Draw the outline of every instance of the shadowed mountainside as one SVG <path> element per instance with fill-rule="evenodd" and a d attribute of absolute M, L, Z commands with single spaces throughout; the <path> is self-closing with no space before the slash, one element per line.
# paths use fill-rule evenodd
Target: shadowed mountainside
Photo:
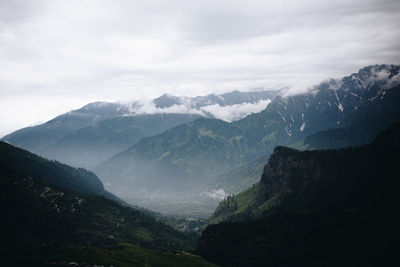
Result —
<path fill-rule="evenodd" d="M 104 190 L 102 184 L 94 174 L 81 169 L 76 169 L 59 163 L 46 160 L 26 151 L 1 142 L 0 147 L 0 205 L 3 215 L 0 224 L 0 249 L 2 256 L 2 262 L 15 266 L 27 266 L 62 265 L 66 262 L 78 262 L 81 267 L 87 263 L 98 264 L 110 264 L 116 266 L 146 266 L 146 262 L 151 262 L 157 266 L 172 266 L 192 264 L 202 266 L 213 266 L 199 257 L 186 253 L 173 251 L 191 251 L 195 248 L 196 236 L 179 232 L 155 219 L 147 212 L 121 204 L 116 197 Z"/>
<path fill-rule="evenodd" d="M 398 167 L 400 143 L 400 123 L 396 123 L 378 136 L 372 144 L 358 147 L 332 150 L 299 151 L 283 147 L 277 147 L 265 167 L 260 182 L 252 188 L 234 197 L 230 197 L 221 203 L 209 221 L 219 224 L 210 225 L 203 233 L 197 251 L 203 256 L 224 266 L 290 266 L 297 265 L 320 266 L 334 266 L 348 264 L 355 266 L 376 266 L 391 263 L 395 260 L 395 243 L 399 240 L 398 221 L 395 211 L 399 203 L 396 191 L 399 185 L 398 174 Z"/>

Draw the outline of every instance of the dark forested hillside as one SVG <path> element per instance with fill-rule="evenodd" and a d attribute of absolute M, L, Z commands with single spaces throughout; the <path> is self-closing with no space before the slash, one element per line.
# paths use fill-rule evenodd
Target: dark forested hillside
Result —
<path fill-rule="evenodd" d="M 113 197 L 111 194 L 104 190 L 103 184 L 95 174 L 80 168 L 77 169 L 55 161 L 50 161 L 40 157 L 27 151 L 13 146 L 3 142 L 0 142 L 0 168 L 5 168 L 23 173 L 34 178 L 43 180 L 50 184 L 68 189 L 76 192 L 89 193 L 108 196 L 106 197 Z"/>
<path fill-rule="evenodd" d="M 109 198 L 116 198 L 104 190 L 102 184 L 94 174 L 81 169 L 77 169 L 55 162 L 48 161 L 28 152 L 0 142 L 0 206 L 3 215 L 0 221 L 0 249 L 3 263 L 9 266 L 26 266 L 60 264 L 64 262 L 76 262 L 98 264 L 110 264 L 116 266 L 126 266 L 133 265 L 144 266 L 148 260 L 157 266 L 161 265 L 172 266 L 190 264 L 188 265 L 212 266 L 199 257 L 186 253 L 173 251 L 189 251 L 194 249 L 196 240 L 195 236 L 179 232 L 157 221 L 146 212 L 123 205 Z M 176 254 L 183 255 L 179 258 Z"/>
<path fill-rule="evenodd" d="M 359 147 L 334 150 L 318 150 L 301 152 L 293 149 L 282 147 L 276 148 L 265 167 L 259 184 L 238 196 L 232 197 L 222 202 L 213 217 L 214 221 L 218 218 L 221 223 L 209 226 L 203 233 L 197 251 L 203 256 L 224 266 L 340 266 L 344 265 L 359 266 L 380 266 L 385 265 L 396 259 L 395 245 L 399 240 L 398 217 L 395 211 L 400 202 L 396 191 L 400 184 L 398 179 L 399 173 L 398 163 L 400 159 L 400 123 L 396 123 L 377 137 L 372 144 Z"/>

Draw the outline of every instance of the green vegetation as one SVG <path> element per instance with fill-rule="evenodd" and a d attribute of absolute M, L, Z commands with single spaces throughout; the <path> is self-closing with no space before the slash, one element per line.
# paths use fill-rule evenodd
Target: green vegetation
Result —
<path fill-rule="evenodd" d="M 107 196 L 110 198 L 117 199 L 116 197 L 104 190 L 103 184 L 96 175 L 81 168 L 74 168 L 55 161 L 50 161 L 40 157 L 25 150 L 17 148 L 4 142 L 0 142 L 0 167 L 16 170 L 25 174 L 42 180 L 53 185 L 62 187 L 71 190 L 84 193 L 89 193 Z"/>
<path fill-rule="evenodd" d="M 90 168 L 106 160 L 113 155 L 123 151 L 136 143 L 142 138 L 155 135 L 180 124 L 192 121 L 200 117 L 199 115 L 185 114 L 154 114 L 150 115 L 144 114 L 145 115 L 126 116 L 103 120 L 93 125 L 79 129 L 62 137 L 52 146 L 48 148 L 49 155 L 69 164 L 80 166 L 84 166 Z"/>
<path fill-rule="evenodd" d="M 222 202 L 210 220 L 212 224 L 202 233 L 197 250 L 204 258 L 225 266 L 381 266 L 390 265 L 398 261 L 395 247 L 400 237 L 396 210 L 400 203 L 397 191 L 400 185 L 398 168 L 400 145 L 400 123 L 396 123 L 377 137 L 371 145 L 335 150 L 318 150 L 301 152 L 290 148 L 277 147 L 265 167 L 259 184 L 248 190 L 235 196 L 231 196 Z"/>
<path fill-rule="evenodd" d="M 256 198 L 258 187 L 258 183 L 252 186 L 251 188 L 244 191 L 236 195 L 229 196 L 222 201 L 218 206 L 214 213 L 209 219 L 209 224 L 216 224 L 223 221 L 230 220 L 231 217 L 235 217 L 239 215 L 239 214 L 243 214 L 246 210 L 253 206 L 256 202 Z"/>
<path fill-rule="evenodd" d="M 64 178 L 64 183 L 68 184 L 69 179 L 85 179 L 85 175 L 71 177 L 76 170 L 67 166 L 45 160 L 27 152 L 2 143 L 0 147 L 1 160 L 0 165 L 0 208 L 3 214 L 0 224 L 0 250 L 7 255 L 6 259 L 15 263 L 19 261 L 27 263 L 34 263 L 39 265 L 51 261 L 61 262 L 65 260 L 72 261 L 83 261 L 103 264 L 103 257 L 99 263 L 96 257 L 103 254 L 105 264 L 115 260 L 116 266 L 149 257 L 148 263 L 159 266 L 170 261 L 171 265 L 184 263 L 187 257 L 189 265 L 196 262 L 207 264 L 198 257 L 192 256 L 181 251 L 192 251 L 195 247 L 197 238 L 196 234 L 180 232 L 154 218 L 146 211 L 122 205 L 118 202 L 92 192 L 87 194 L 71 190 L 52 183 L 53 173 L 57 174 L 58 179 Z M 179 257 L 175 255 L 142 249 L 137 246 L 159 250 L 176 250 L 185 257 Z M 118 248 L 118 243 L 128 243 L 136 245 L 122 253 Z M 160 255 L 152 261 L 152 255 Z M 47 179 L 42 181 L 41 174 Z M 16 164 L 23 161 L 25 164 Z M 133 258 L 129 259 L 131 253 Z"/>
<path fill-rule="evenodd" d="M 268 158 L 276 146 L 288 146 L 295 143 L 302 148 L 316 148 L 317 143 L 323 147 L 335 148 L 350 145 L 360 144 L 371 141 L 374 136 L 392 122 L 399 119 L 400 84 L 394 83 L 387 89 L 386 80 L 371 79 L 377 71 L 388 71 L 390 80 L 398 74 L 400 67 L 392 65 L 367 66 L 356 73 L 342 79 L 323 82 L 314 88 L 313 92 L 285 97 L 277 96 L 262 112 L 250 115 L 240 120 L 229 123 L 213 119 L 199 119 L 193 122 L 177 126 L 158 135 L 145 138 L 125 151 L 114 156 L 96 168 L 95 172 L 106 182 L 111 184 L 110 190 L 125 198 L 134 192 L 139 197 L 140 192 L 152 192 L 156 190 L 168 194 L 183 192 L 190 196 L 211 189 L 225 188 L 230 195 L 257 181 L 256 176 L 250 174 L 242 176 L 234 174 L 228 178 L 229 172 L 241 166 L 245 166 L 261 157 Z M 306 137 L 323 131 L 339 128 L 330 136 L 315 136 L 301 143 Z M 227 173 L 226 177 L 220 177 L 214 182 L 214 178 Z M 349 125 L 349 130 L 342 131 Z"/>
<path fill-rule="evenodd" d="M 150 190 L 161 189 L 165 192 L 186 192 L 191 195 L 194 188 L 198 189 L 206 183 L 221 173 L 247 161 L 240 152 L 240 144 L 235 138 L 241 135 L 240 129 L 220 120 L 208 119 L 198 119 L 196 121 L 178 126 L 159 135 L 143 139 L 128 150 L 113 157 L 105 163 L 98 166 L 95 171 L 102 177 L 103 181 L 110 183 L 110 190 L 128 198 L 134 191 L 136 196 L 140 196 L 139 189 L 144 188 Z M 133 184 L 126 184 L 132 177 L 136 177 Z"/>
<path fill-rule="evenodd" d="M 345 127 L 334 128 L 318 132 L 309 136 L 303 140 L 290 145 L 290 147 L 300 150 L 325 149 L 333 149 L 356 146 L 369 143 L 373 141 L 377 134 L 381 132 L 395 122 L 399 120 L 400 114 L 392 113 L 376 113 L 353 121 Z"/>
<path fill-rule="evenodd" d="M 208 186 L 208 190 L 214 190 L 222 189 L 228 194 L 236 194 L 249 188 L 260 180 L 260 177 L 267 159 L 265 157 L 261 157 L 258 159 L 242 165 L 226 173 L 220 175 L 216 178 L 211 181 Z"/>

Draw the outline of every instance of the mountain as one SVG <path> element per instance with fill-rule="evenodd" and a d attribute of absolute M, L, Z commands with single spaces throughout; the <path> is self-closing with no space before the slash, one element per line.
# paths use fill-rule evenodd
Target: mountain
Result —
<path fill-rule="evenodd" d="M 87 126 L 91 125 L 102 120 L 107 119 L 126 114 L 129 110 L 118 104 L 102 102 L 96 102 L 84 106 L 80 109 L 71 111 L 61 115 L 41 125 L 24 128 L 16 131 L 2 138 L 1 141 L 6 141 L 14 145 L 44 156 L 41 152 L 46 150 L 49 146 L 53 144 L 65 135 Z"/>
<path fill-rule="evenodd" d="M 228 172 L 241 165 L 249 163 L 261 157 L 268 157 L 277 145 L 290 145 L 301 141 L 308 136 L 329 129 L 348 126 L 352 123 L 373 116 L 391 116 L 387 122 L 399 119 L 400 83 L 400 66 L 390 65 L 376 65 L 363 68 L 359 72 L 340 79 L 326 81 L 315 87 L 308 93 L 296 95 L 276 96 L 265 110 L 230 123 L 205 118 L 173 128 L 156 136 L 145 138 L 125 151 L 114 156 L 94 169 L 101 179 L 111 184 L 110 190 L 125 196 L 136 190 L 145 194 L 150 191 L 158 191 L 158 193 L 173 194 L 180 190 L 193 195 L 209 189 L 208 185 L 215 177 Z M 372 129 L 369 137 L 386 125 L 382 123 L 379 127 Z"/>
<path fill-rule="evenodd" d="M 183 123 L 189 122 L 201 117 L 200 115 L 186 114 L 154 114 L 150 115 L 139 115 L 118 117 L 101 121 L 95 124 L 78 130 L 68 134 L 59 139 L 56 143 L 47 148 L 47 156 L 51 158 L 55 158 L 61 161 L 74 166 L 84 166 L 90 168 L 116 154 L 124 150 L 138 142 L 141 138 L 158 134 L 170 128 Z"/>
<path fill-rule="evenodd" d="M 192 192 L 191 188 L 204 184 L 204 179 L 210 179 L 223 171 L 231 168 L 241 160 L 241 155 L 232 149 L 232 146 L 239 146 L 241 130 L 221 120 L 202 118 L 190 123 L 180 125 L 153 137 L 144 138 L 128 150 L 112 157 L 106 162 L 99 165 L 95 172 L 101 174 L 102 179 L 105 183 L 110 184 L 109 189 L 121 196 L 137 195 L 149 192 L 154 194 L 161 189 L 162 193 L 171 192 L 190 195 Z"/>
<path fill-rule="evenodd" d="M 334 128 L 318 132 L 307 137 L 301 141 L 290 144 L 290 147 L 301 150 L 326 149 L 335 149 L 360 145 L 370 143 L 375 139 L 376 135 L 383 131 L 400 118 L 400 114 L 386 114 L 379 113 L 372 114 L 365 118 L 357 119 L 351 122 L 347 126 Z M 207 187 L 210 192 L 218 192 L 222 190 L 225 195 L 236 194 L 249 188 L 260 180 L 260 174 L 262 173 L 265 160 L 266 157 L 262 157 L 256 160 L 246 163 L 226 173 L 220 175 L 211 181 Z"/>
<path fill-rule="evenodd" d="M 122 205 L 118 201 L 103 196 L 110 196 L 103 188 L 101 183 L 95 175 L 82 169 L 75 169 L 59 163 L 45 160 L 26 151 L 1 142 L 0 147 L 0 205 L 3 215 L 0 224 L 0 248 L 3 263 L 10 266 L 44 266 L 51 265 L 62 266 L 73 261 L 82 266 L 88 263 L 95 264 L 112 264 L 116 266 L 146 266 L 146 261 L 154 264 L 170 266 L 185 265 L 214 266 L 199 257 L 182 251 L 193 250 L 195 243 L 195 237 L 175 230 L 157 221 L 143 211 Z"/>
<path fill-rule="evenodd" d="M 394 248 L 400 237 L 398 227 L 399 220 L 395 211 L 399 203 L 397 189 L 399 185 L 397 164 L 400 158 L 400 123 L 396 123 L 378 136 L 372 144 L 335 150 L 318 150 L 301 152 L 287 147 L 277 147 L 265 166 L 260 182 L 252 188 L 236 196 L 231 196 L 222 202 L 211 218 L 211 222 L 219 223 L 208 226 L 202 234 L 197 251 L 202 256 L 224 266 L 336 266 L 340 265 L 363 266 L 381 266 L 398 262 Z"/>
<path fill-rule="evenodd" d="M 370 114 L 369 116 L 352 121 L 347 126 L 334 128 L 318 132 L 309 136 L 303 140 L 293 144 L 290 146 L 301 150 L 320 149 L 334 149 L 355 146 L 369 143 L 373 141 L 376 135 L 388 127 L 400 118 L 400 114 L 392 112 L 387 114 L 383 113 Z"/>
<path fill-rule="evenodd" d="M 223 190 L 223 193 L 226 195 L 236 194 L 244 190 L 249 188 L 255 184 L 260 180 L 260 176 L 262 172 L 266 161 L 266 157 L 260 157 L 260 158 L 242 165 L 218 176 L 210 182 L 207 186 L 207 191 L 213 192 L 217 192 L 219 190 Z"/>
<path fill-rule="evenodd" d="M 270 90 L 260 90 L 247 92 L 233 91 L 228 93 L 220 94 L 222 95 L 210 94 L 205 96 L 189 97 L 177 97 L 169 94 L 165 94 L 157 98 L 152 101 L 157 108 L 167 108 L 176 105 L 183 105 L 189 108 L 199 109 L 203 107 L 215 105 L 221 106 L 221 107 L 237 105 L 248 103 L 255 103 L 259 102 L 263 100 L 271 100 L 286 90 L 284 89 Z"/>
<path fill-rule="evenodd" d="M 347 125 L 354 120 L 364 118 L 372 114 L 389 114 L 393 113 L 398 114 L 398 108 L 396 104 L 399 98 L 400 92 L 400 73 L 399 75 L 400 66 L 394 65 L 376 65 L 363 68 L 357 73 L 336 80 L 332 79 L 312 88 L 312 90 L 308 93 L 285 97 L 279 96 L 274 99 L 265 110 L 258 114 L 254 114 L 241 120 L 234 122 L 235 125 L 255 133 L 268 131 L 271 127 L 276 127 L 273 123 L 278 124 L 285 132 L 286 138 L 293 142 L 297 140 L 301 140 L 310 135 L 320 131 Z M 264 136 L 260 135 L 255 141 L 259 143 Z"/>
<path fill-rule="evenodd" d="M 133 145 L 142 138 L 158 134 L 166 130 L 183 123 L 189 122 L 201 117 L 222 117 L 229 120 L 238 119 L 250 113 L 264 108 L 272 98 L 279 94 L 282 90 L 261 91 L 243 92 L 235 91 L 219 95 L 211 95 L 195 97 L 176 97 L 167 94 L 154 99 L 148 103 L 141 101 L 132 102 L 128 104 L 100 102 L 91 103 L 81 108 L 59 116 L 41 125 L 21 129 L 2 138 L 2 140 L 50 159 L 54 159 L 70 165 L 88 168 L 95 166 L 113 155 L 123 151 Z M 226 111 L 225 108 L 233 111 Z"/>
<path fill-rule="evenodd" d="M 80 168 L 77 169 L 55 161 L 50 161 L 42 158 L 25 150 L 15 147 L 3 142 L 0 142 L 0 167 L 6 169 L 15 170 L 21 173 L 24 173 L 30 177 L 42 180 L 50 184 L 68 189 L 77 192 L 101 195 L 114 199 L 116 199 L 116 197 L 104 190 L 103 184 L 95 174 Z"/>

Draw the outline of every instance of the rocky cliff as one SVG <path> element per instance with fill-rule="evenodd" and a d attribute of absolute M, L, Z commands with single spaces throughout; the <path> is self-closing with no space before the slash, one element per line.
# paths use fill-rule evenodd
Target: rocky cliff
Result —
<path fill-rule="evenodd" d="M 395 256 L 394 245 L 399 239 L 397 211 L 400 202 L 397 191 L 399 187 L 400 131 L 400 123 L 397 123 L 378 136 L 372 144 L 350 148 L 334 150 L 319 150 L 302 152 L 284 147 L 277 147 L 265 167 L 259 184 L 236 196 L 231 196 L 222 202 L 210 220 L 212 224 L 202 234 L 198 247 L 199 254 L 224 266 L 340 266 L 344 265 L 359 266 L 382 266 L 397 260 Z"/>

